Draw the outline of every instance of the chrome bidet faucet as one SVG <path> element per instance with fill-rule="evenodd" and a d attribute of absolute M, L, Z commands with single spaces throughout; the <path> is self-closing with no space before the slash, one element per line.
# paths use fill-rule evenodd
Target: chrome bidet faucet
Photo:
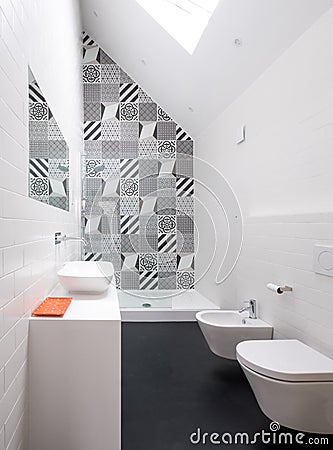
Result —
<path fill-rule="evenodd" d="M 244 305 L 246 305 L 240 309 L 239 312 L 240 313 L 244 312 L 245 311 L 249 311 L 249 318 L 254 319 L 258 318 L 257 317 L 256 312 L 256 300 L 252 299 L 251 299 L 247 301 L 244 301 Z"/>

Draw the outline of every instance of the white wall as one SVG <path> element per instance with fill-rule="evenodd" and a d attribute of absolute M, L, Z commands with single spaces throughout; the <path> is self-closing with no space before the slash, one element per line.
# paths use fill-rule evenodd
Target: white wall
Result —
<path fill-rule="evenodd" d="M 79 155 L 82 149 L 82 132 L 80 71 L 81 55 L 80 37 L 81 25 L 76 0 L 59 0 L 55 3 L 42 0 L 0 0 L 0 301 L 0 449 L 26 449 L 25 429 L 26 431 L 27 344 L 28 318 L 33 307 L 42 300 L 56 282 L 56 268 L 63 260 L 77 256 L 77 244 L 54 246 L 54 232 L 59 231 L 69 234 L 79 233 L 79 202 L 80 192 Z M 27 127 L 28 107 L 28 61 L 31 66 L 70 148 L 71 168 L 70 197 L 70 213 L 63 211 L 28 198 L 28 131 Z"/>
<path fill-rule="evenodd" d="M 302 36 L 241 96 L 213 123 L 198 137 L 196 149 L 199 157 L 205 158 L 224 174 L 238 197 L 245 220 L 244 233 L 244 248 L 237 271 L 235 307 L 245 299 L 253 296 L 258 298 L 262 317 L 272 323 L 280 335 L 288 337 L 296 336 L 333 356 L 333 325 L 332 316 L 333 294 L 333 279 L 313 274 L 312 269 L 312 246 L 314 242 L 324 240 L 332 244 L 333 180 L 332 174 L 333 160 L 333 42 L 333 9 L 331 9 Z M 264 288 L 268 281 L 292 284 L 294 288 L 293 296 L 276 297 Z M 221 305 L 230 304 L 230 297 L 224 296 L 223 285 L 217 293 L 212 284 L 210 291 L 206 294 Z M 247 137 L 244 143 L 236 145 L 237 129 L 246 124 Z"/>

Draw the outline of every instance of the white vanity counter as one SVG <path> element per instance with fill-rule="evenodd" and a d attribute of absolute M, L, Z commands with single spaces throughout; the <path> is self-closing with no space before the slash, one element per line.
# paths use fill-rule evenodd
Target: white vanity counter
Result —
<path fill-rule="evenodd" d="M 60 285 L 48 295 L 74 298 L 62 318 L 31 317 L 29 330 L 30 406 L 30 450 L 104 450 L 108 449 L 120 450 L 121 416 L 121 320 L 116 289 L 111 285 L 105 293 L 96 295 L 70 295 Z"/>
<path fill-rule="evenodd" d="M 38 321 L 43 320 L 59 322 L 69 320 L 101 320 L 120 321 L 121 319 L 117 291 L 114 285 L 109 286 L 108 290 L 100 294 L 70 294 L 60 285 L 58 285 L 49 295 L 51 297 L 72 297 L 72 301 L 63 317 L 31 317 L 30 321 Z"/>

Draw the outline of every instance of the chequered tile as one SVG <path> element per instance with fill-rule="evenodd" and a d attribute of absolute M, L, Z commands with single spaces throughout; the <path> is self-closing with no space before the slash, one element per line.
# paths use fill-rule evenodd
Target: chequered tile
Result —
<path fill-rule="evenodd" d="M 84 121 L 100 121 L 101 119 L 101 104 L 98 102 L 94 103 L 84 103 Z"/>
<path fill-rule="evenodd" d="M 185 252 L 193 253 L 194 251 L 194 238 L 193 233 L 178 233 L 177 236 L 177 253 L 187 253 Z"/>
<path fill-rule="evenodd" d="M 193 216 L 194 214 L 194 201 L 193 197 L 177 197 L 176 199 L 177 215 L 186 215 Z"/>
<path fill-rule="evenodd" d="M 102 158 L 105 159 L 119 159 L 120 157 L 120 144 L 119 140 L 103 140 L 101 141 L 102 153 Z"/>
<path fill-rule="evenodd" d="M 49 205 L 65 210 L 68 210 L 69 208 L 69 203 L 68 198 L 64 198 L 50 197 L 49 200 Z"/>
<path fill-rule="evenodd" d="M 115 141 L 120 139 L 120 125 L 118 122 L 108 121 L 106 122 L 102 122 L 101 127 L 101 137 L 102 141 Z"/>
<path fill-rule="evenodd" d="M 135 290 L 139 289 L 139 274 L 138 272 L 122 270 L 121 272 L 120 279 L 121 289 L 126 289 Z"/>
<path fill-rule="evenodd" d="M 104 167 L 101 173 L 102 179 L 106 180 L 111 177 L 115 177 L 119 178 L 120 174 L 120 160 L 118 159 L 103 159 L 101 162 L 102 166 Z"/>
<path fill-rule="evenodd" d="M 102 180 L 100 177 L 99 179 L 95 178 L 86 178 L 85 181 L 85 190 L 88 197 L 94 197 L 98 194 L 101 195 L 102 191 Z"/>
<path fill-rule="evenodd" d="M 158 215 L 175 215 L 176 213 L 176 198 L 174 197 L 161 197 L 157 199 L 157 211 Z"/>
<path fill-rule="evenodd" d="M 85 103 L 89 103 L 94 102 L 92 103 L 100 102 L 101 100 L 101 88 L 100 84 L 84 84 L 83 87 L 83 95 L 84 95 L 83 99 Z"/>
<path fill-rule="evenodd" d="M 103 252 L 102 255 L 102 257 L 103 261 L 107 261 L 112 263 L 115 271 L 120 271 L 121 269 L 121 255 L 118 253 L 107 253 Z"/>
<path fill-rule="evenodd" d="M 109 55 L 107 54 L 100 48 L 98 54 L 98 60 L 100 63 L 101 64 L 115 64 L 115 63 Z"/>
<path fill-rule="evenodd" d="M 138 93 L 138 101 L 141 103 L 153 103 L 153 101 L 149 95 L 140 87 L 139 86 Z"/>
<path fill-rule="evenodd" d="M 193 159 L 191 158 L 178 158 L 176 161 L 176 165 L 175 169 L 177 177 L 193 177 Z"/>
<path fill-rule="evenodd" d="M 36 121 L 30 121 L 29 124 L 29 139 L 32 141 L 43 141 L 43 142 L 48 140 L 48 122 L 44 122 L 44 121 L 40 122 Z"/>
<path fill-rule="evenodd" d="M 102 143 L 99 141 L 84 141 L 84 147 L 85 157 L 88 159 L 93 159 L 97 158 L 97 159 L 102 157 Z"/>
<path fill-rule="evenodd" d="M 194 233 L 194 218 L 186 215 L 178 215 L 176 219 L 177 219 L 177 229 L 179 232 L 189 234 Z"/>
<path fill-rule="evenodd" d="M 48 139 L 51 140 L 64 140 L 64 138 L 60 129 L 57 123 L 54 118 L 53 118 L 48 121 Z"/>
<path fill-rule="evenodd" d="M 102 83 L 100 86 L 101 91 L 100 96 L 100 100 L 103 102 L 119 102 L 119 84 L 111 83 L 113 84 L 106 84 Z"/>
<path fill-rule="evenodd" d="M 33 198 L 42 202 L 61 209 L 68 210 L 69 206 L 68 192 L 69 188 L 68 178 L 69 172 L 69 153 L 68 148 L 61 131 L 53 115 L 39 86 L 34 78 L 29 77 L 30 81 L 29 88 L 29 183 L 29 195 Z"/>
<path fill-rule="evenodd" d="M 158 175 L 159 166 L 158 165 L 158 160 L 150 159 L 142 159 L 140 160 L 139 161 L 139 178 L 142 179 L 147 177 L 156 176 Z"/>
<path fill-rule="evenodd" d="M 144 252 L 151 252 L 156 253 L 158 250 L 158 239 L 157 235 L 145 234 L 140 234 L 139 237 L 139 251 L 143 253 Z"/>
<path fill-rule="evenodd" d="M 139 123 L 137 122 L 121 122 L 120 125 L 120 140 L 123 141 L 137 141 L 139 137 Z"/>
<path fill-rule="evenodd" d="M 162 290 L 166 290 L 170 289 L 175 290 L 177 285 L 176 282 L 176 272 L 165 272 L 159 271 L 158 276 L 158 288 Z"/>
<path fill-rule="evenodd" d="M 142 121 L 156 121 L 157 119 L 157 104 L 155 103 L 139 103 L 139 120 Z"/>
<path fill-rule="evenodd" d="M 157 141 L 155 140 L 139 140 L 138 147 L 139 158 L 146 159 L 153 159 L 157 158 L 158 154 L 157 145 Z"/>
<path fill-rule="evenodd" d="M 85 248 L 86 252 L 99 253 L 103 252 L 102 251 L 102 236 L 99 234 L 90 234 L 85 238 L 87 244 Z"/>
<path fill-rule="evenodd" d="M 157 224 L 157 215 L 154 213 L 150 215 L 140 215 L 140 234 L 144 236 L 147 235 L 153 235 L 157 236 L 157 229 L 158 231 Z"/>
<path fill-rule="evenodd" d="M 139 253 L 139 235 L 137 234 L 122 234 L 121 237 L 121 252 L 124 253 L 128 252 L 131 253 Z"/>
<path fill-rule="evenodd" d="M 31 141 L 30 139 L 29 146 L 29 154 L 30 158 L 48 158 L 50 153 L 50 149 L 49 142 L 51 142 L 46 140 L 44 141 Z M 66 151 L 65 149 L 65 153 L 66 155 Z"/>
<path fill-rule="evenodd" d="M 48 154 L 50 159 L 68 159 L 69 155 L 69 150 L 67 145 L 65 141 L 61 140 L 57 140 L 55 141 L 49 140 L 48 143 Z"/>
<path fill-rule="evenodd" d="M 134 83 L 133 79 L 123 70 L 120 67 L 120 83 Z"/>
<path fill-rule="evenodd" d="M 175 272 L 177 269 L 177 257 L 176 253 L 160 253 L 162 254 L 158 254 L 158 270 L 161 272 Z"/>
<path fill-rule="evenodd" d="M 102 235 L 102 252 L 111 254 L 112 253 L 120 253 L 121 251 L 121 242 L 120 238 L 121 238 L 120 234 L 117 235 L 114 234 L 110 235 Z"/>
<path fill-rule="evenodd" d="M 160 140 L 175 140 L 176 138 L 176 123 L 174 122 L 158 122 L 157 125 L 157 139 Z"/>
<path fill-rule="evenodd" d="M 68 159 L 49 159 L 49 177 L 53 179 L 57 179 L 64 180 L 64 179 L 69 177 L 69 163 Z"/>
<path fill-rule="evenodd" d="M 176 181 L 175 177 L 171 176 L 166 176 L 168 177 L 158 177 L 157 180 L 157 188 L 158 192 L 157 193 L 158 197 L 172 197 L 176 196 Z"/>
<path fill-rule="evenodd" d="M 123 215 L 132 215 L 139 214 L 139 197 L 127 197 L 124 196 L 120 198 L 120 214 Z"/>
<path fill-rule="evenodd" d="M 138 156 L 138 140 L 124 141 L 126 140 L 120 142 L 120 158 L 127 159 L 136 159 Z"/>
<path fill-rule="evenodd" d="M 120 82 L 120 67 L 115 64 L 105 64 L 101 66 L 101 83 L 106 84 L 119 84 Z"/>
<path fill-rule="evenodd" d="M 163 108 L 159 105 L 84 32 L 84 58 L 82 67 L 84 82 L 85 156 L 84 165 L 86 173 L 83 184 L 86 202 L 85 227 L 100 235 L 100 246 L 87 248 L 85 258 L 109 260 L 114 264 L 116 285 L 123 289 L 186 289 L 194 287 L 194 224 L 192 219 L 194 215 L 193 144 L 193 140 L 180 125 L 175 123 Z M 35 153 L 36 157 L 47 159 L 49 155 L 49 145 L 41 154 Z M 54 151 L 54 159 L 60 159 L 63 153 Z M 42 135 L 42 130 L 37 130 L 34 135 Z M 48 202 L 47 193 L 44 200 Z"/>
<path fill-rule="evenodd" d="M 142 197 L 149 195 L 152 195 L 156 196 L 157 194 L 157 177 L 155 176 L 147 176 L 149 177 L 141 178 L 139 181 L 139 196 Z"/>
<path fill-rule="evenodd" d="M 183 141 L 175 141 L 177 142 L 176 147 L 177 155 L 183 155 L 181 154 L 188 155 L 193 155 L 193 150 L 194 144 L 192 140 L 187 140 Z"/>

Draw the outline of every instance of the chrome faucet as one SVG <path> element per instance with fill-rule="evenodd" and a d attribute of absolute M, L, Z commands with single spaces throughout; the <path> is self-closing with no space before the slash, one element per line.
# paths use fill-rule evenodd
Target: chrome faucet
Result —
<path fill-rule="evenodd" d="M 65 235 L 61 235 L 61 233 L 55 233 L 55 244 L 59 244 L 60 242 L 73 241 L 80 241 L 86 246 L 87 244 L 84 238 L 82 237 L 74 237 Z"/>
<path fill-rule="evenodd" d="M 247 301 L 244 301 L 244 305 L 246 305 L 240 309 L 239 312 L 240 313 L 244 312 L 245 311 L 249 311 L 249 318 L 254 319 L 258 318 L 257 317 L 256 312 L 256 300 L 252 299 L 251 299 Z"/>

